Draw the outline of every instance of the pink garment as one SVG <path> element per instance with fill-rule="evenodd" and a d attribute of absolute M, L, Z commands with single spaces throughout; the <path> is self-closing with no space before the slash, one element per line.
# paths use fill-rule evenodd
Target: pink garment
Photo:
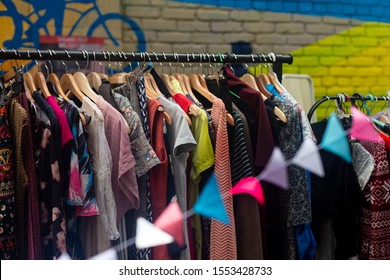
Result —
<path fill-rule="evenodd" d="M 226 211 L 229 217 L 230 222 L 228 225 L 215 220 L 211 220 L 210 239 L 210 260 L 237 260 L 237 253 L 236 236 L 232 197 L 229 193 L 232 187 L 231 178 L 231 174 L 228 137 L 226 123 L 226 119 L 225 106 L 221 99 L 216 98 L 213 103 L 211 115 L 216 137 L 215 156 L 215 173 Z"/>
<path fill-rule="evenodd" d="M 65 148 L 64 147 L 69 141 L 74 140 L 73 136 L 69 127 L 67 119 L 65 115 L 65 114 L 60 107 L 56 102 L 55 98 L 52 96 L 50 96 L 46 98 L 47 103 L 51 106 L 56 116 L 57 117 L 61 132 L 61 148 Z"/>
<path fill-rule="evenodd" d="M 139 207 L 139 195 L 137 181 L 135 171 L 135 160 L 131 151 L 131 145 L 129 140 L 127 128 L 124 120 L 121 114 L 117 111 L 99 95 L 96 104 L 101 111 L 104 117 L 104 123 L 105 133 L 112 157 L 112 169 L 111 178 L 113 191 L 117 209 L 117 221 L 120 221 L 128 210 Z"/>

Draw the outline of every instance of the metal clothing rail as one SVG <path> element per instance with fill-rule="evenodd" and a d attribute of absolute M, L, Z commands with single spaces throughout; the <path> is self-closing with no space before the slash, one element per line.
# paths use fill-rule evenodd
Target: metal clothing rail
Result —
<path fill-rule="evenodd" d="M 245 55 L 241 54 L 225 53 L 167 53 L 145 52 L 137 53 L 133 52 L 111 51 L 80 51 L 28 50 L 8 50 L 0 49 L 0 59 L 35 60 L 53 60 L 76 61 L 88 61 L 129 62 L 163 62 L 186 63 L 268 63 L 273 64 L 273 70 L 277 75 L 280 81 L 282 78 L 283 64 L 292 64 L 294 57 L 290 54 L 276 54 L 272 53 L 264 54 L 249 54 Z"/>
<path fill-rule="evenodd" d="M 362 96 L 361 94 L 354 94 L 354 95 L 343 99 L 339 96 L 341 95 L 333 96 L 325 96 L 323 97 L 313 104 L 309 111 L 307 115 L 310 122 L 313 115 L 316 109 L 323 103 L 331 100 L 335 100 L 343 102 L 350 102 L 354 104 L 355 104 L 356 101 L 386 101 L 390 102 L 390 98 L 386 96 L 378 97 L 374 96 L 370 97 L 366 96 Z"/>

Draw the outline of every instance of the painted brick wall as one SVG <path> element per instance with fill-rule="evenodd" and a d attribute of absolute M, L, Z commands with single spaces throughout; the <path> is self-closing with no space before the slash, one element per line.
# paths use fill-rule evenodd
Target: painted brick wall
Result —
<path fill-rule="evenodd" d="M 294 57 L 294 64 L 285 68 L 285 73 L 296 73 L 312 75 L 314 81 L 316 97 L 319 98 L 327 94 L 334 95 L 340 92 L 385 95 L 390 88 L 390 15 L 390 1 L 356 0 L 266 1 L 205 1 L 121 0 L 125 14 L 135 20 L 140 26 L 147 40 L 147 50 L 152 51 L 179 52 L 222 52 L 231 51 L 231 42 L 244 41 L 251 45 L 253 53 L 266 53 L 271 51 L 278 53 L 292 53 Z M 136 42 L 129 40 L 125 36 L 124 40 L 128 49 L 133 48 Z"/>

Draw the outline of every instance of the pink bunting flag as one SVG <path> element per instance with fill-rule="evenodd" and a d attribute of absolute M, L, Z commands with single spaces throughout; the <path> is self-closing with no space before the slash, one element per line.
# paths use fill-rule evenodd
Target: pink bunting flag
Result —
<path fill-rule="evenodd" d="M 264 205 L 265 202 L 263 190 L 261 185 L 257 178 L 253 177 L 249 177 L 241 180 L 230 190 L 231 194 L 235 195 L 236 194 L 241 194 L 243 193 L 248 194 L 255 198 L 259 203 L 260 205 Z"/>
<path fill-rule="evenodd" d="M 184 237 L 183 225 L 184 217 L 176 200 L 170 203 L 166 209 L 162 212 L 155 222 L 155 226 L 174 237 L 176 243 L 180 246 L 184 246 L 185 242 Z"/>
<path fill-rule="evenodd" d="M 278 147 L 275 147 L 272 154 L 270 159 L 267 165 L 261 174 L 260 174 L 255 178 L 269 182 L 282 188 L 283 189 L 288 189 L 288 182 L 287 165 L 283 155 L 281 151 Z"/>
<path fill-rule="evenodd" d="M 352 115 L 352 124 L 351 131 L 350 133 L 352 137 L 358 140 L 364 140 L 377 143 L 383 141 L 373 127 L 373 125 L 367 116 L 354 106 L 351 107 Z"/>
<path fill-rule="evenodd" d="M 312 173 L 320 177 L 324 177 L 325 174 L 321 158 L 319 154 L 317 146 L 311 138 L 305 139 L 292 161 L 296 165 L 308 170 Z"/>

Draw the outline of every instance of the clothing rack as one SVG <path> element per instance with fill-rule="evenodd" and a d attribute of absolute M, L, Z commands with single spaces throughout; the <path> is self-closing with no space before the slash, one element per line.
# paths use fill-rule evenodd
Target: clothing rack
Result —
<path fill-rule="evenodd" d="M 368 96 L 364 96 L 358 93 L 357 93 L 352 96 L 347 96 L 347 98 L 345 94 L 340 94 L 336 96 L 325 96 L 323 97 L 313 104 L 309 111 L 307 115 L 310 122 L 313 115 L 316 109 L 323 103 L 327 101 L 334 100 L 336 100 L 340 102 L 350 102 L 354 105 L 356 101 L 362 101 L 360 102 L 369 101 L 390 101 L 389 97 L 385 96 L 380 97 Z"/>
<path fill-rule="evenodd" d="M 8 50 L 0 49 L 0 59 L 31 60 L 52 60 L 75 61 L 94 61 L 123 62 L 156 62 L 191 63 L 268 63 L 273 65 L 273 70 L 277 75 L 279 80 L 282 81 L 283 64 L 292 64 L 294 57 L 290 54 L 276 54 L 272 53 L 264 54 L 253 54 L 215 53 L 178 53 L 134 52 L 112 51 L 75 51 L 33 50 L 15 50 L 17 49 Z"/>

